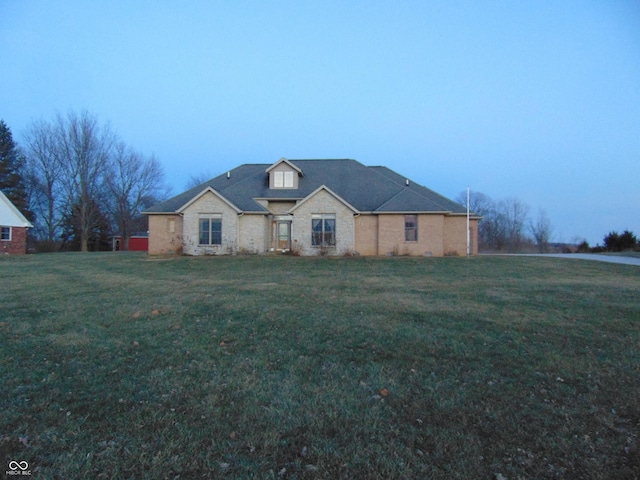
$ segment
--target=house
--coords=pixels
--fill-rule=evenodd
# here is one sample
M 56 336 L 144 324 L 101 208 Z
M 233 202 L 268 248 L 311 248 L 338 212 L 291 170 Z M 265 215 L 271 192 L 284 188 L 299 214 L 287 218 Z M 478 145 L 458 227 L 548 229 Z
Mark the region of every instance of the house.
M 25 254 L 27 250 L 27 229 L 34 227 L 6 196 L 0 190 L 0 254 Z
M 272 164 L 245 164 L 152 207 L 145 212 L 149 219 L 149 254 L 168 254 L 209 255 L 242 253 L 290 252 L 302 255 L 422 255 L 467 255 L 467 208 L 430 190 L 383 166 L 366 166 L 355 160 L 291 160 L 283 158 Z M 479 216 L 469 218 L 471 253 L 477 253 L 477 227 Z

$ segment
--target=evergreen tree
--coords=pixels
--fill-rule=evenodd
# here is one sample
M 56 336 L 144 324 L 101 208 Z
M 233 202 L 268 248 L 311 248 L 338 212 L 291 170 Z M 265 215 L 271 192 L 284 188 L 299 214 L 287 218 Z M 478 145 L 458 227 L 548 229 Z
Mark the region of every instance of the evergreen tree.
M 33 214 L 28 209 L 27 194 L 23 177 L 22 172 L 24 165 L 24 160 L 13 140 L 11 131 L 4 121 L 0 119 L 0 189 L 11 201 L 29 220 L 33 220 Z

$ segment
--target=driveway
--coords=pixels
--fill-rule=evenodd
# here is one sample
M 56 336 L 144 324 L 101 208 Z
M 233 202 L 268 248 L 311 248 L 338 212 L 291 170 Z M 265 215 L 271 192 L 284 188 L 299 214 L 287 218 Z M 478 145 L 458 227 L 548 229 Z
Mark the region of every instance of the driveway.
M 517 256 L 526 256 L 549 257 L 583 260 L 600 261 L 605 262 L 640 266 L 640 258 L 634 257 L 619 256 L 596 254 L 582 254 L 577 253 L 573 254 L 511 254 Z

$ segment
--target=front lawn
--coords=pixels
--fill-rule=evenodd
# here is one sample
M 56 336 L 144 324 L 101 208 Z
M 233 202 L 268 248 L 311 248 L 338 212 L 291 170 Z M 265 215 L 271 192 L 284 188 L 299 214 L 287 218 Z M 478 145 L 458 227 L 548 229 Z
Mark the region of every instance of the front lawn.
M 27 462 L 34 478 L 160 479 L 189 478 L 595 478 L 638 478 L 640 474 L 640 267 L 532 256 L 457 258 L 150 257 L 135 253 L 33 255 L 1 258 L 0 324 L 0 457 L 5 469 L 10 462 Z

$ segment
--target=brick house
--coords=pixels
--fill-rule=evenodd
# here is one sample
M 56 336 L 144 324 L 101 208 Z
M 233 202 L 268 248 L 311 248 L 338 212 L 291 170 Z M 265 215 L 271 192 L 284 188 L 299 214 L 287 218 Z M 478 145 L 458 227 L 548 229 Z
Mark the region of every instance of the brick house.
M 464 207 L 382 166 L 370 167 L 353 160 L 289 160 L 283 158 L 273 164 L 245 164 L 150 208 L 145 213 L 149 218 L 149 254 L 172 254 L 205 255 L 242 253 L 293 252 L 303 255 L 342 255 L 349 254 L 372 255 L 467 255 L 467 213 Z M 477 254 L 477 226 L 479 217 L 472 215 L 469 219 L 471 254 Z
M 0 254 L 25 254 L 27 250 L 27 229 L 34 227 L 6 196 L 0 190 Z

